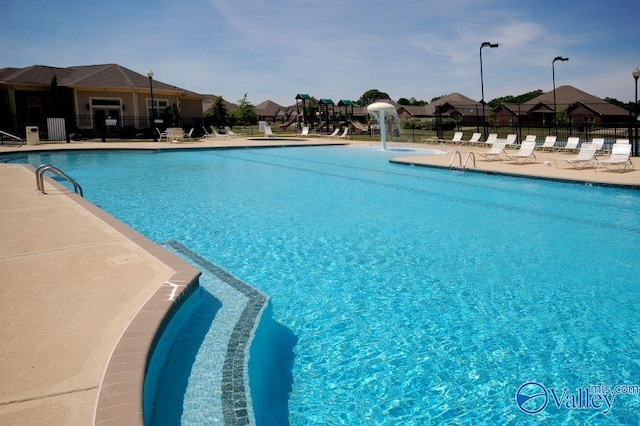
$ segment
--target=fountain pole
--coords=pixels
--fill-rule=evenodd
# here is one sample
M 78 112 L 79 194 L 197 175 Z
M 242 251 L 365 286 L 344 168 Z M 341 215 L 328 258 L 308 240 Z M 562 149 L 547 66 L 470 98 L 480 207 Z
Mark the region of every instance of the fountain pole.
M 375 102 L 367 107 L 367 112 L 376 117 L 377 117 L 379 124 L 381 140 L 381 146 L 382 150 L 386 150 L 386 131 L 385 112 L 390 113 L 396 113 L 396 109 L 393 105 L 383 102 Z
M 380 130 L 381 142 L 381 146 L 382 150 L 386 150 L 386 130 L 385 126 L 386 126 L 384 114 L 384 110 L 380 110 L 379 113 L 379 122 Z

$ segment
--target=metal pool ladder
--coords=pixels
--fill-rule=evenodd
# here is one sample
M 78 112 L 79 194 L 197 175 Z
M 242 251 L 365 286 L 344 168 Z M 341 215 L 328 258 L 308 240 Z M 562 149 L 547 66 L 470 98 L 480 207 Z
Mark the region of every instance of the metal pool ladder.
M 43 176 L 46 171 L 50 171 L 65 179 L 74 186 L 74 192 L 78 194 L 83 198 L 83 191 L 81 186 L 74 180 L 55 166 L 48 164 L 42 164 L 37 168 L 35 172 L 37 189 L 43 194 L 46 194 L 44 187 Z
M 458 157 L 460 166 L 463 170 L 467 170 L 467 164 L 470 158 L 474 159 L 473 160 L 473 165 L 475 169 L 476 165 L 476 161 L 474 152 L 470 151 L 465 158 L 464 163 L 462 160 L 461 152 L 457 150 L 456 150 L 453 155 L 450 162 L 449 167 L 451 169 L 453 168 L 453 164 L 455 160 L 456 156 Z

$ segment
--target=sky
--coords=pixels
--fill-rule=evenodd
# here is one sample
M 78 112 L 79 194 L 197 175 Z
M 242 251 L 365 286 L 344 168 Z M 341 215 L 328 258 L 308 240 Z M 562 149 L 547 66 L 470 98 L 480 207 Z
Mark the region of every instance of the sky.
M 397 2 L 376 0 L 112 0 L 103 3 L 83 0 L 1 0 L 0 5 L 0 68 L 44 65 L 61 67 L 115 63 L 145 75 L 152 68 L 154 79 L 199 93 L 220 95 L 234 104 L 245 95 L 254 106 L 268 99 L 283 106 L 292 105 L 298 92 L 322 99 L 358 99 L 371 88 L 388 93 L 392 99 L 407 98 L 429 101 L 434 98 L 456 92 L 477 100 L 481 100 L 480 47 L 483 42 L 499 43 L 499 48 L 481 49 L 485 100 L 537 90 L 553 90 L 553 59 L 557 56 L 569 57 L 569 62 L 555 62 L 555 86 L 570 85 L 601 98 L 610 97 L 626 102 L 635 100 L 633 69 L 640 66 L 640 0 L 578 1 L 453 0 L 443 1 L 407 0 Z

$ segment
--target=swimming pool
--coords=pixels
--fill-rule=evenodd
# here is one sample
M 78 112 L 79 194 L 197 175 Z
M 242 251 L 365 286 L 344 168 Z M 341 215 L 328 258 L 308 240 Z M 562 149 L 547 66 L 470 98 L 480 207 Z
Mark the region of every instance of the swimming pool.
M 416 424 L 448 422 L 492 423 L 601 422 L 624 425 L 638 421 L 638 395 L 618 395 L 607 415 L 601 409 L 569 407 L 570 397 L 589 385 L 637 384 L 640 374 L 639 296 L 636 263 L 640 253 L 640 197 L 637 191 L 594 187 L 402 166 L 388 163 L 387 158 L 403 154 L 367 148 L 326 147 L 144 153 L 33 154 L 28 161 L 36 165 L 47 161 L 59 167 L 83 185 L 87 198 L 155 241 L 177 240 L 267 294 L 272 299 L 272 320 L 281 330 L 280 336 L 295 336 L 281 341 L 277 372 L 290 367 L 290 378 L 279 385 L 291 388 L 285 415 L 291 424 Z M 540 383 L 548 392 L 548 406 L 536 415 L 525 414 L 516 403 L 516 392 L 527 382 Z M 269 424 L 269 405 L 282 406 L 282 388 L 275 401 L 264 395 L 254 395 L 259 424 Z M 188 386 L 212 392 L 194 376 Z M 563 396 L 559 409 L 552 398 Z

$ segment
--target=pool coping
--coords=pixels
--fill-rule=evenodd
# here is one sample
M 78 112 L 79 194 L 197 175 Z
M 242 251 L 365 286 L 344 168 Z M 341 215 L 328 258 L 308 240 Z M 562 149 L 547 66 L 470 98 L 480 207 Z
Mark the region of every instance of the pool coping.
M 526 174 L 480 168 L 470 168 L 450 167 L 445 165 L 435 164 L 431 164 L 421 161 L 406 160 L 401 157 L 388 159 L 390 163 L 412 166 L 441 169 L 448 169 L 454 171 L 476 173 L 516 178 L 548 181 L 552 182 L 567 183 L 588 186 L 597 186 L 613 188 L 619 188 L 635 190 L 640 190 L 640 184 L 631 184 L 589 180 L 564 178 L 538 175 L 530 175 Z
M 199 286 L 200 270 L 128 226 L 99 207 L 70 191 L 63 185 L 48 176 L 44 176 L 48 184 L 54 186 L 70 199 L 163 263 L 175 271 L 174 275 L 162 284 L 157 290 L 141 307 L 124 331 L 113 350 L 98 391 L 93 421 L 94 425 L 144 425 L 144 386 L 147 371 L 157 344 L 174 315 Z M 165 244 L 195 261 L 246 297 L 248 301 L 233 329 L 227 348 L 223 369 L 222 398 L 224 424 L 244 425 L 255 424 L 249 384 L 248 367 L 250 345 L 252 341 L 260 319 L 267 306 L 269 298 L 265 294 L 217 266 L 177 241 L 169 241 Z
M 143 395 L 145 374 L 154 349 L 162 333 L 173 315 L 191 293 L 199 286 L 198 279 L 202 272 L 144 236 L 97 206 L 74 193 L 69 192 L 65 194 L 73 202 L 78 204 L 99 220 L 105 223 L 161 262 L 175 271 L 169 280 L 161 283 L 159 287 L 140 308 L 123 332 L 112 352 L 101 382 L 94 412 L 94 424 L 99 425 L 117 424 L 122 425 L 144 424 L 143 413 Z M 66 187 L 45 175 L 47 183 L 63 191 L 69 191 Z

